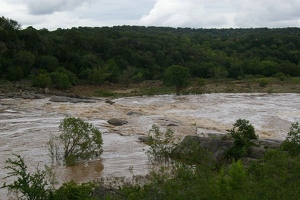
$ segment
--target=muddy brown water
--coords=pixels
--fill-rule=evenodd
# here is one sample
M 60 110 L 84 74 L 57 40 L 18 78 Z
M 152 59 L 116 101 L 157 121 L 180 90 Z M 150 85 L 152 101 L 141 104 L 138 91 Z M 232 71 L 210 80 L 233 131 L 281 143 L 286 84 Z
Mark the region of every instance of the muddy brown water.
M 34 171 L 36 166 L 53 165 L 46 146 L 50 136 L 59 134 L 58 126 L 61 120 L 66 116 L 80 117 L 91 123 L 103 133 L 103 152 L 101 159 L 80 163 L 72 167 L 68 167 L 54 164 L 54 170 L 60 183 L 72 180 L 79 182 L 88 181 L 110 176 L 122 177 L 123 176 L 130 177 L 134 175 L 146 175 L 148 171 L 147 157 L 143 149 L 147 148 L 143 143 L 139 142 L 138 137 L 147 134 L 153 124 L 158 125 L 163 131 L 168 127 L 173 129 L 176 137 L 181 138 L 188 134 L 225 133 L 238 118 L 247 119 L 255 128 L 261 138 L 284 139 L 292 122 L 300 121 L 300 94 L 205 94 L 181 96 L 168 95 L 133 97 L 114 99 L 115 104 L 111 105 L 105 102 L 105 99 L 99 99 L 94 103 L 62 103 L 50 102 L 48 98 L 36 100 L 14 99 L 0 99 L 0 166 L 2 170 L 5 165 L 5 160 L 15 154 L 23 156 L 28 166 L 30 171 Z M 128 124 L 115 127 L 106 123 L 109 118 L 116 118 L 127 120 Z M 0 184 L 4 181 L 7 171 L 0 170 Z M 0 199 L 5 199 L 7 191 L 1 188 L 0 193 Z M 128 115 L 129 111 L 134 114 Z

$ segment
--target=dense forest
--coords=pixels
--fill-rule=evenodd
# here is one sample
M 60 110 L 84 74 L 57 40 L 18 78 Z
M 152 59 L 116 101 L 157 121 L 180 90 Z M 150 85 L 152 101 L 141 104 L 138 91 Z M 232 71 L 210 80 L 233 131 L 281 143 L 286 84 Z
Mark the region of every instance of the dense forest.
M 268 77 L 280 75 L 293 76 L 300 76 L 300 28 L 277 28 L 273 29 L 265 28 L 241 29 L 201 29 L 157 27 L 131 26 L 97 27 L 82 27 L 67 29 L 59 29 L 52 31 L 45 29 L 36 30 L 32 26 L 22 29 L 19 23 L 11 19 L 0 17 L 0 78 L 11 80 L 31 79 L 36 86 L 46 86 L 52 83 L 61 88 L 67 88 L 79 81 L 92 84 L 102 84 L 106 82 L 115 83 L 119 82 L 123 83 L 138 82 L 146 80 L 161 80 L 166 69 L 172 65 L 178 65 L 188 68 L 191 78 L 223 78 L 242 79 L 246 77 Z

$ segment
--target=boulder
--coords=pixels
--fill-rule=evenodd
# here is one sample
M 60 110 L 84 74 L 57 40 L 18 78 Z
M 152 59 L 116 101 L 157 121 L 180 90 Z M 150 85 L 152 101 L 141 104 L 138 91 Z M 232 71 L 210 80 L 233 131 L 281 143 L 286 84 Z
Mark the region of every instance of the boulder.
M 116 102 L 114 102 L 110 100 L 105 100 L 105 103 L 107 103 L 111 105 L 112 105 Z
M 137 138 L 142 142 L 147 143 L 149 141 L 149 137 L 147 136 L 141 136 Z
M 110 124 L 116 126 L 121 126 L 128 123 L 128 121 L 120 119 L 112 118 L 113 119 L 109 119 L 108 122 Z
M 49 94 L 50 92 L 51 91 L 47 88 L 45 88 L 44 91 L 45 94 Z
M 262 147 L 250 146 L 248 149 L 248 157 L 251 158 L 255 159 L 259 159 L 263 158 L 266 152 L 266 150 Z
M 96 188 L 93 192 L 91 196 L 96 199 L 125 199 L 125 195 L 120 191 L 110 186 L 105 186 L 101 185 L 100 187 Z

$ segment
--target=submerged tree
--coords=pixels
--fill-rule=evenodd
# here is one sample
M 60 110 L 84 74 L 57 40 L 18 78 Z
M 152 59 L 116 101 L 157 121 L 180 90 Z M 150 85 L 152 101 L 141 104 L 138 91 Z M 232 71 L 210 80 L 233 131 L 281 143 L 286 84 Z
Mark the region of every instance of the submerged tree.
M 63 149 L 63 157 L 67 165 L 71 165 L 75 164 L 75 162 L 79 160 L 95 158 L 100 156 L 103 150 L 102 149 L 103 140 L 102 139 L 102 133 L 96 128 L 92 124 L 85 122 L 79 118 L 70 117 L 66 117 L 60 124 L 59 128 L 62 133 L 56 138 L 53 143 L 53 137 L 49 142 L 50 150 L 52 154 L 55 149 L 52 147 L 56 147 L 58 143 L 62 143 Z

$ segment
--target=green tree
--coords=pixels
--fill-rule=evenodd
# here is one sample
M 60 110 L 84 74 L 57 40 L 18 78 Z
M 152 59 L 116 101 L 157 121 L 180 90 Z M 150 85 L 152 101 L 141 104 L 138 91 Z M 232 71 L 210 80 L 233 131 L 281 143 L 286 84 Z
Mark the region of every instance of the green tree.
M 228 155 L 236 159 L 238 159 L 242 157 L 247 155 L 248 151 L 248 149 L 252 144 L 253 146 L 253 141 L 251 140 L 257 140 L 259 136 L 255 134 L 255 130 L 253 126 L 247 120 L 243 119 L 238 119 L 233 126 L 233 128 L 227 131 L 229 135 L 229 137 L 233 139 L 234 141 L 234 146 L 228 150 Z
M 49 74 L 47 73 L 40 73 L 40 74 L 34 77 L 33 76 L 32 82 L 33 86 L 37 87 L 41 87 L 43 88 L 49 86 L 51 83 L 51 78 Z
M 298 156 L 300 153 L 300 127 L 298 122 L 291 124 L 290 130 L 287 135 L 286 139 L 284 141 L 281 145 L 281 147 L 291 155 L 294 156 Z
M 67 165 L 73 165 L 76 161 L 80 160 L 85 159 L 95 158 L 100 156 L 103 150 L 102 149 L 103 140 L 102 139 L 102 133 L 96 128 L 92 124 L 85 122 L 79 118 L 67 117 L 60 123 L 59 128 L 61 133 L 55 142 L 62 143 L 63 147 L 63 156 L 65 161 Z M 49 145 L 54 143 L 51 140 L 49 141 Z
M 190 76 L 188 68 L 178 65 L 173 65 L 169 67 L 168 67 L 164 75 L 164 84 L 168 86 L 175 86 L 178 95 L 182 88 L 187 87 L 190 83 Z
M 21 25 L 16 21 L 8 18 L 5 18 L 3 15 L 0 19 L 0 31 L 1 29 L 10 30 L 17 30 L 21 29 Z
M 53 72 L 54 71 L 58 68 L 59 64 L 58 59 L 56 57 L 49 55 L 44 55 L 37 57 L 36 62 L 36 66 L 40 69 L 45 69 L 49 72 Z
M 35 57 L 34 54 L 28 51 L 19 51 L 18 53 L 14 54 L 13 58 L 13 62 L 16 66 L 20 66 L 24 74 L 24 77 L 26 77 L 30 74 L 30 70 L 31 70 L 35 61 Z
M 9 66 L 7 70 L 7 78 L 12 81 L 17 81 L 22 80 L 23 77 L 24 79 L 24 74 L 22 68 L 19 66 Z

